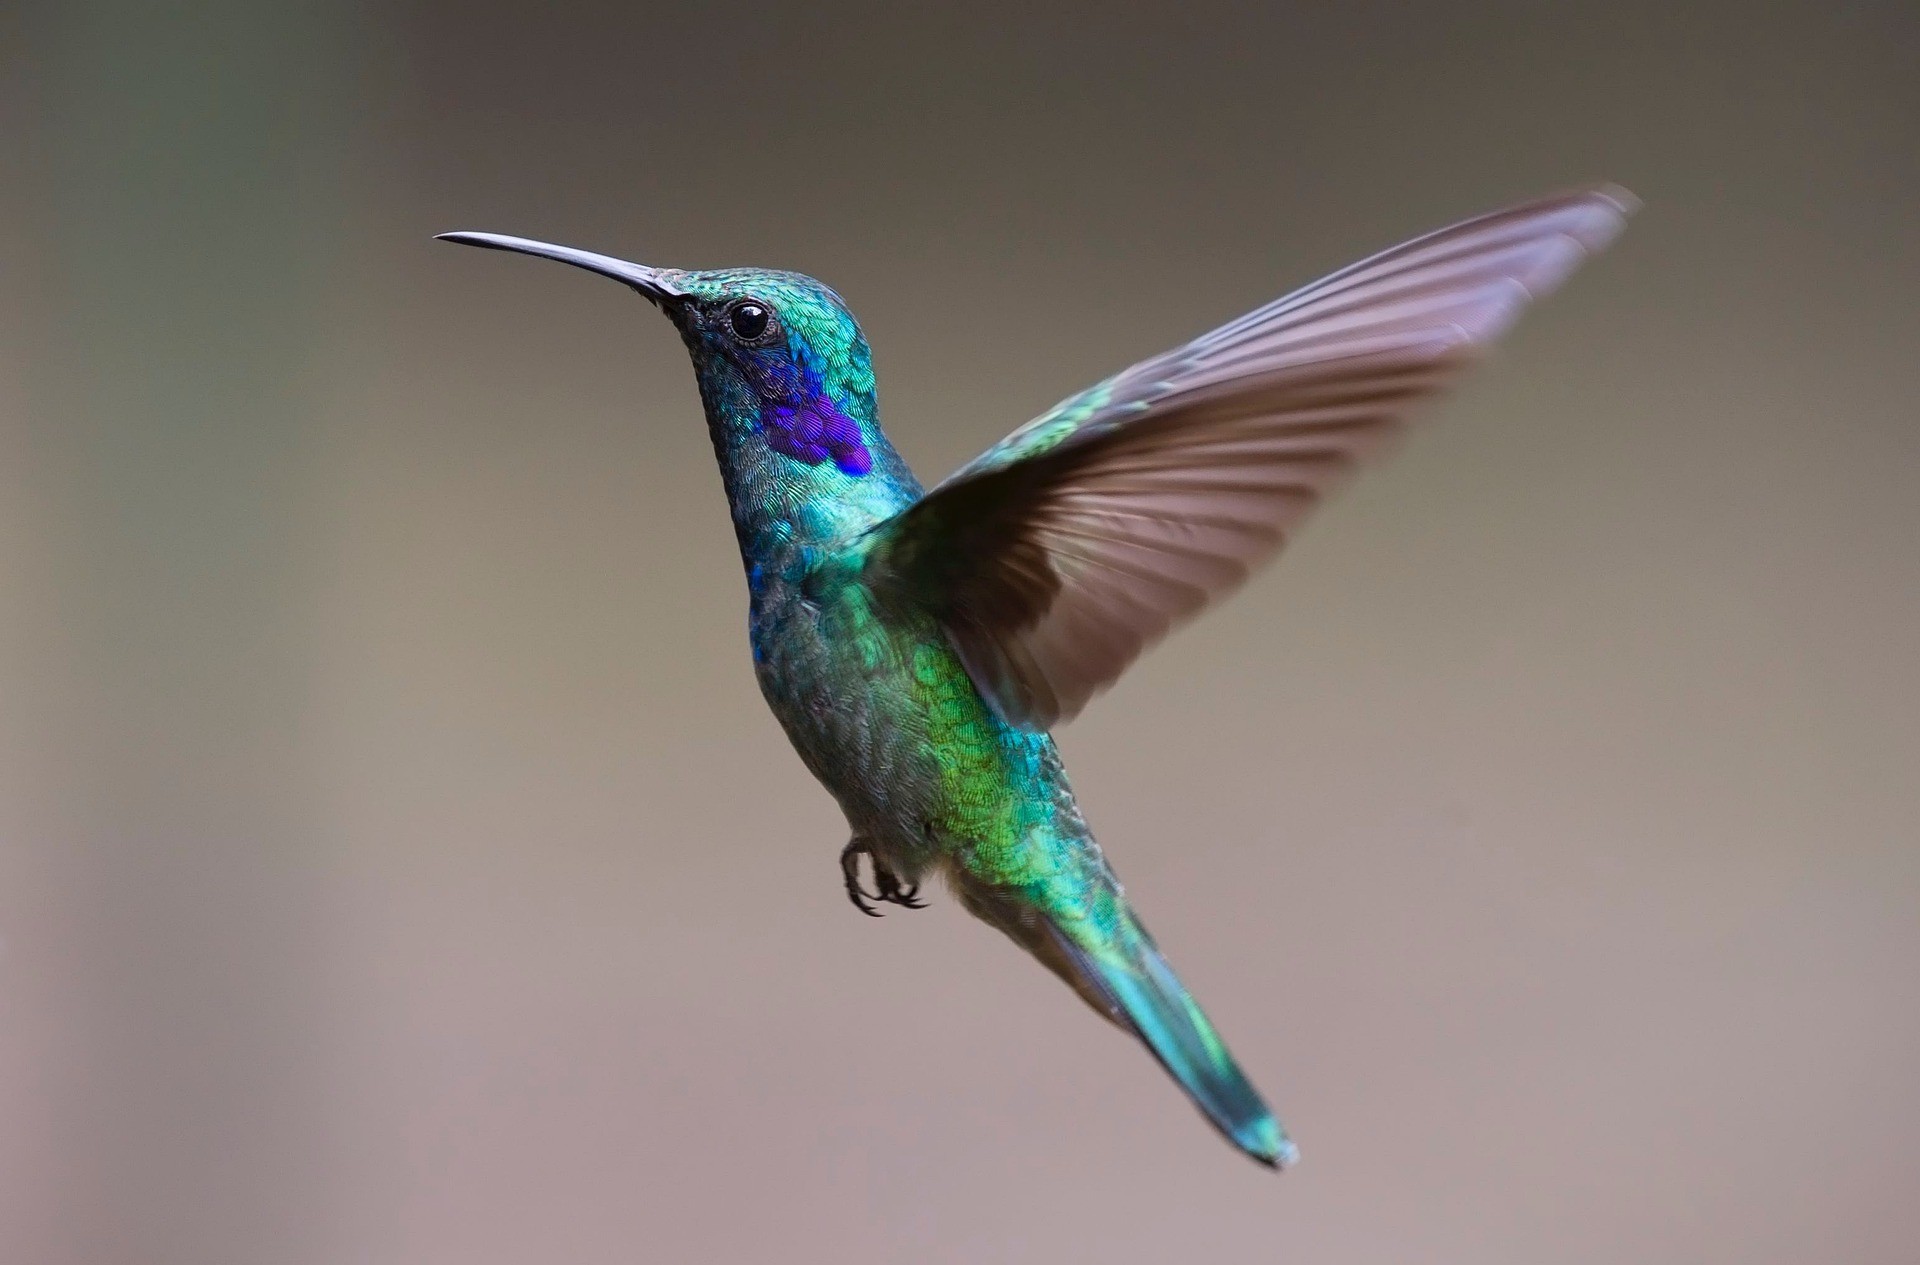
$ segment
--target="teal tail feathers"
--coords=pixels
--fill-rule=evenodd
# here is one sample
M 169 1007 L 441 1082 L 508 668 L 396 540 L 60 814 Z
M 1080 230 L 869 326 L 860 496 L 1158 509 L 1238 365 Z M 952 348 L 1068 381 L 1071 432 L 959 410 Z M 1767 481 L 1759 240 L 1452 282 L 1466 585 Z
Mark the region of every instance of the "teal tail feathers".
M 1103 866 L 1080 877 L 1079 900 L 1055 902 L 1032 890 L 973 882 L 962 872 L 954 873 L 954 890 L 969 911 L 1007 934 L 1074 989 L 1091 1007 L 1123 1029 L 1138 1036 L 1201 1111 L 1230 1142 L 1257 1161 L 1278 1169 L 1297 1162 L 1299 1151 L 1236 1063 L 1199 1005 L 1192 999 L 1144 927 L 1134 917 L 1111 874 Z M 1074 915 L 1055 915 L 1051 908 L 1074 909 Z
M 1191 997 L 1144 928 L 1127 916 L 1127 924 L 1115 938 L 1093 949 L 1080 945 L 1062 929 L 1049 925 L 1057 955 L 1042 955 L 1080 994 L 1119 1025 L 1136 1033 L 1202 1112 L 1233 1143 L 1257 1161 L 1279 1169 L 1298 1161 L 1298 1149 L 1237 1064 L 1199 1005 Z

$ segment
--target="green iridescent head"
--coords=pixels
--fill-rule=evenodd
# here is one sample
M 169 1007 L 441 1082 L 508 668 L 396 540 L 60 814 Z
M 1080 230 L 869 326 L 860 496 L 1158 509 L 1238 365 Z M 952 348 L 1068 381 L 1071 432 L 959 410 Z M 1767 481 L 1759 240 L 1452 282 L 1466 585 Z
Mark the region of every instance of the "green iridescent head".
M 564 246 L 495 234 L 461 232 L 441 235 L 442 240 L 556 259 L 620 281 L 643 295 L 674 322 L 691 354 L 710 421 L 727 431 L 730 443 L 763 444 L 767 452 L 825 473 L 829 469 L 849 479 L 862 479 L 874 469 L 876 442 L 873 375 L 868 347 L 855 319 L 832 289 L 811 278 L 793 273 L 755 269 L 688 271 L 652 268 Z

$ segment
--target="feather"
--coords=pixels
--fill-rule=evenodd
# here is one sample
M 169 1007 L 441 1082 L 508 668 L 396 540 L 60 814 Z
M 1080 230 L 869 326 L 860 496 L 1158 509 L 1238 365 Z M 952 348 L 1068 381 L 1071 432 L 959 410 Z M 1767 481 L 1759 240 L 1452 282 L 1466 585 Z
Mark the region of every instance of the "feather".
M 934 614 L 983 695 L 1009 721 L 1038 730 L 1070 718 L 1168 630 L 1230 592 L 1285 543 L 1316 504 L 1397 434 L 1412 411 L 1452 383 L 1520 314 L 1620 232 L 1637 203 L 1621 189 L 1604 187 L 1541 199 L 1456 224 L 1364 260 L 1110 378 L 1021 427 L 872 533 L 862 577 L 881 599 L 916 603 Z

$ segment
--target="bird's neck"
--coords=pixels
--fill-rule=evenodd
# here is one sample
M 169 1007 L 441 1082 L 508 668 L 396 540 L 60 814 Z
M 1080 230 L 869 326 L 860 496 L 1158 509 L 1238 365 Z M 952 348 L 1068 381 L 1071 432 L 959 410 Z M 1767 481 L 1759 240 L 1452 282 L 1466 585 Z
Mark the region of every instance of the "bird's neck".
M 703 382 L 703 402 L 743 560 L 753 583 L 806 567 L 809 559 L 887 520 L 922 496 L 921 485 L 879 427 L 871 395 L 837 402 L 838 411 L 857 430 L 859 455 L 824 454 L 771 429 L 761 404 L 744 393 L 707 390 Z

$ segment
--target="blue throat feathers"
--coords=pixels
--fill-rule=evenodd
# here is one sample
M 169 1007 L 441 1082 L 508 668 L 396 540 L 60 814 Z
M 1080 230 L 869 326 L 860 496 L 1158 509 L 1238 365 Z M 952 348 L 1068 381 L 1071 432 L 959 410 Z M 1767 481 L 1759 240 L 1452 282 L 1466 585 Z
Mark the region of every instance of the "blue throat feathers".
M 763 399 L 758 423 L 771 450 L 813 466 L 830 460 L 842 473 L 859 479 L 873 470 L 873 458 L 861 434 L 860 426 L 829 396 L 820 373 L 804 355 L 796 355 L 794 361 L 777 369 L 773 399 Z

